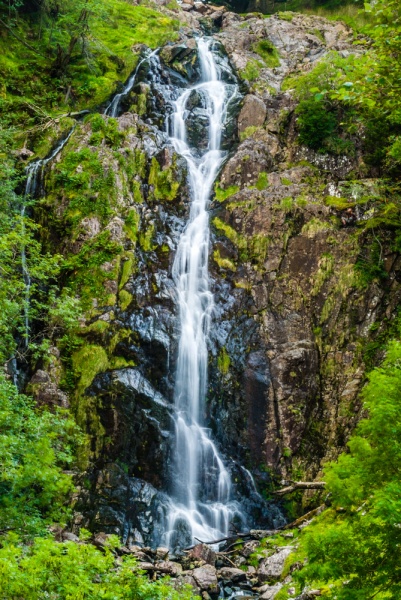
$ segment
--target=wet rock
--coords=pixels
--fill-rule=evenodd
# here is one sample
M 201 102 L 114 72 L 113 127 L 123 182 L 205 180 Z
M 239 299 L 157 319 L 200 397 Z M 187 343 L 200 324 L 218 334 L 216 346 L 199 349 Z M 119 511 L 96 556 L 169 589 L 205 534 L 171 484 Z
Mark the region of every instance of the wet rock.
M 208 592 L 214 594 L 218 593 L 219 589 L 216 570 L 212 565 L 206 565 L 194 569 L 192 575 L 200 589 Z
M 246 573 L 240 569 L 235 568 L 231 567 L 223 567 L 218 574 L 220 579 L 231 581 L 235 583 L 246 580 Z
M 214 550 L 205 544 L 197 544 L 188 554 L 188 558 L 195 560 L 201 560 L 213 566 L 215 565 L 216 559 L 216 554 Z
M 265 103 L 261 99 L 254 95 L 248 94 L 245 98 L 241 111 L 238 118 L 238 131 L 239 135 L 250 127 L 261 127 L 264 123 L 266 117 L 267 111 Z
M 257 572 L 258 577 L 260 581 L 269 581 L 273 579 L 278 579 L 281 575 L 284 567 L 285 561 L 294 549 L 291 547 L 282 547 L 279 551 L 264 559 L 260 563 Z

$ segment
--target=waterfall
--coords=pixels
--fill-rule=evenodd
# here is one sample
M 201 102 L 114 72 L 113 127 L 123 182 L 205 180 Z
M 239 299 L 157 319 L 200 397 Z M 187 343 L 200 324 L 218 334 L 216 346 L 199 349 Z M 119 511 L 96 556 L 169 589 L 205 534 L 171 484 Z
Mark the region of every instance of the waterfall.
M 137 74 L 142 64 L 148 61 L 151 62 L 152 58 L 156 56 L 160 48 L 158 48 L 152 52 L 148 51 L 145 57 L 140 61 L 132 74 L 127 81 L 121 93 L 116 94 L 110 103 L 106 108 L 104 112 L 104 115 L 112 117 L 116 117 L 118 113 L 120 104 L 122 99 L 127 96 L 132 89 L 136 80 Z
M 179 241 L 173 267 L 173 278 L 175 283 L 179 316 L 179 339 L 174 398 L 175 458 L 174 463 L 172 501 L 169 511 L 166 540 L 170 547 L 175 548 L 192 542 L 196 539 L 211 541 L 227 535 L 233 518 L 242 521 L 238 504 L 233 501 L 231 478 L 216 447 L 203 423 L 206 397 L 208 360 L 207 341 L 213 309 L 213 296 L 209 288 L 208 262 L 209 254 L 209 216 L 207 210 L 213 183 L 226 154 L 221 149 L 221 142 L 229 104 L 238 93 L 237 85 L 221 81 L 222 70 L 216 61 L 212 39 L 202 38 L 197 42 L 201 73 L 201 81 L 192 87 L 183 91 L 173 105 L 173 112 L 169 120 L 170 140 L 177 153 L 186 159 L 191 200 L 189 219 Z M 187 121 L 190 111 L 186 109 L 188 101 L 193 92 L 201 99 L 203 116 L 207 124 L 207 148 L 203 151 L 190 146 L 187 133 Z

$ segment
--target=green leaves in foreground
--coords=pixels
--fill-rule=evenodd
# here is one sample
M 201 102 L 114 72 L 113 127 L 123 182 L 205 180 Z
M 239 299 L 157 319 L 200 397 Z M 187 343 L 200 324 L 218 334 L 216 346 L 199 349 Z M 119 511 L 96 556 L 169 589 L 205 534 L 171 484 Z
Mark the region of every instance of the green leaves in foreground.
M 35 409 L 31 400 L 27 397 L 18 393 L 16 388 L 0 374 L 0 454 L 1 458 L 0 475 L 0 534 L 11 530 L 24 538 L 46 533 L 46 526 L 56 521 L 65 522 L 69 512 L 65 505 L 69 495 L 73 488 L 71 477 L 61 470 L 72 463 L 74 451 L 82 441 L 75 422 L 62 410 L 54 414 L 46 410 Z
M 131 557 L 125 557 L 117 563 L 112 548 L 106 548 L 102 551 L 89 544 L 79 544 L 72 542 L 58 543 L 50 539 L 39 539 L 29 548 L 19 546 L 11 536 L 0 550 L 0 600 L 18 599 L 31 600 L 41 600 L 48 597 L 57 600 L 187 600 L 193 598 L 188 585 L 176 592 L 166 579 L 152 582 L 139 570 L 135 560 Z
M 302 548 L 308 559 L 308 563 L 298 575 L 301 582 L 320 586 L 326 584 L 324 596 L 340 600 L 397 599 L 401 597 L 401 342 L 394 341 L 389 345 L 386 359 L 381 367 L 371 373 L 363 395 L 369 418 L 361 421 L 349 443 L 349 453 L 342 454 L 337 462 L 326 467 L 324 476 L 333 506 L 305 531 L 302 541 Z

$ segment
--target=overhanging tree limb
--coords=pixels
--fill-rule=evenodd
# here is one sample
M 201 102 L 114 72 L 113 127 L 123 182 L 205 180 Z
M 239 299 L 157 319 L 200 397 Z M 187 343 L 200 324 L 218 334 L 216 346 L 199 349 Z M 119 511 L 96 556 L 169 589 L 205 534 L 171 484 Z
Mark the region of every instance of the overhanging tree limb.
M 291 493 L 297 490 L 320 489 L 324 489 L 327 483 L 323 482 L 288 482 L 291 484 L 281 489 L 274 491 L 273 494 L 281 496 Z

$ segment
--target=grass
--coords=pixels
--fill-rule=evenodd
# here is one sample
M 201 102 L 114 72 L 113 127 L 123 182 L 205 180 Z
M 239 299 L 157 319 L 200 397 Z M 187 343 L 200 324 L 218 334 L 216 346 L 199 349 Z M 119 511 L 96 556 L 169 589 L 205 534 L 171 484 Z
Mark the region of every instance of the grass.
M 272 68 L 278 67 L 280 65 L 280 61 L 278 52 L 274 45 L 269 40 L 265 39 L 261 40 L 253 46 L 253 51 L 260 55 L 267 67 Z
M 52 69 L 56 55 L 56 43 L 67 48 L 69 38 L 62 19 L 73 18 L 66 8 L 62 18 L 55 21 L 51 34 L 51 22 L 46 23 L 40 35 L 39 21 L 33 14 L 30 21 L 19 18 L 11 28 L 21 39 L 28 40 L 32 50 L 28 48 L 13 36 L 3 32 L 0 36 L 0 98 L 3 110 L 10 122 L 18 128 L 36 127 L 45 114 L 55 116 L 68 110 L 94 109 L 107 100 L 110 95 L 116 91 L 119 82 L 124 82 L 137 63 L 139 53 L 132 49 L 139 43 L 154 48 L 177 38 L 179 22 L 147 6 L 135 6 L 123 0 L 106 0 L 100 5 L 94 5 L 94 13 L 89 22 L 89 32 L 86 39 L 86 48 L 83 53 L 81 44 L 77 45 L 70 62 L 62 74 L 53 74 Z M 43 138 L 43 134 L 36 133 L 36 138 Z

